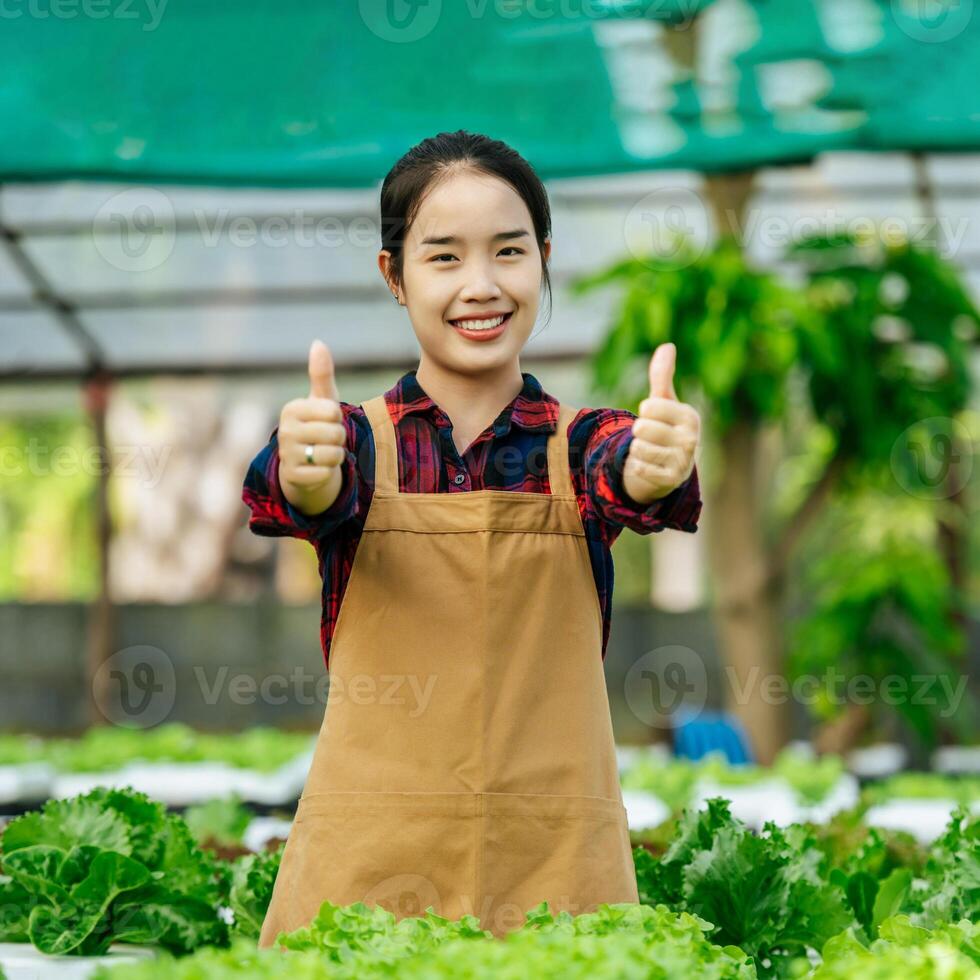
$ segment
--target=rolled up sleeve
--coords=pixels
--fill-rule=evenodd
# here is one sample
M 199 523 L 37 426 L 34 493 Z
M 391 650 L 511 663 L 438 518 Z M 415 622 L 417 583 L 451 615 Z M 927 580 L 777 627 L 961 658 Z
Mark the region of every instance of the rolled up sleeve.
M 589 441 L 588 456 L 589 489 L 597 512 L 602 520 L 616 527 L 626 527 L 640 534 L 649 534 L 670 528 L 691 533 L 696 531 L 702 507 L 698 474 L 696 464 L 688 479 L 661 498 L 647 505 L 639 504 L 628 495 L 623 484 L 623 470 L 633 437 L 632 426 L 636 416 L 625 410 L 612 409 L 600 412 Z
M 305 515 L 286 500 L 279 479 L 279 460 L 277 436 L 278 426 L 272 433 L 268 443 L 255 457 L 250 464 L 243 485 L 242 498 L 250 512 L 248 527 L 254 533 L 264 536 L 289 536 L 314 541 L 332 533 L 353 516 L 357 502 L 357 475 L 354 455 L 348 448 L 342 465 L 342 486 L 340 494 L 328 509 L 317 515 Z

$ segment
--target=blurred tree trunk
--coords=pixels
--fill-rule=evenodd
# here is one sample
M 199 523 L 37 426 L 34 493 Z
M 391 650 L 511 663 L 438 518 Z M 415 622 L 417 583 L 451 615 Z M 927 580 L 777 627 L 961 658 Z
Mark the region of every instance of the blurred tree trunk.
M 757 761 L 769 764 L 789 738 L 789 714 L 786 696 L 777 685 L 785 673 L 781 614 L 783 577 L 773 574 L 772 560 L 765 534 L 766 494 L 759 481 L 759 460 L 763 456 L 762 433 L 751 421 L 739 421 L 726 432 L 719 447 L 720 477 L 705 489 L 706 504 L 712 516 L 708 529 L 708 547 L 715 591 L 715 626 L 725 666 L 727 708 L 740 720 L 748 736 Z M 704 184 L 718 235 L 734 238 L 742 249 L 746 246 L 740 235 L 753 186 L 755 170 L 734 173 L 706 175 Z
M 717 637 L 725 666 L 727 707 L 743 724 L 757 761 L 769 764 L 789 737 L 787 705 L 770 696 L 772 679 L 784 675 L 781 608 L 782 577 L 774 575 L 764 532 L 765 495 L 758 485 L 758 465 L 761 454 L 761 432 L 749 421 L 740 421 L 724 435 L 718 456 L 722 471 L 716 481 L 707 481 L 702 491 L 711 517 L 706 523 L 708 556 L 715 592 L 713 611 Z M 704 175 L 704 189 L 717 236 L 732 237 L 743 250 L 746 209 L 754 187 L 756 169 Z M 695 73 L 699 33 L 697 19 L 665 31 L 665 42 L 679 71 L 689 75 Z
M 742 421 L 730 428 L 720 445 L 721 474 L 704 489 L 705 503 L 711 515 L 707 528 L 708 557 L 715 594 L 714 607 L 715 627 L 724 660 L 728 706 L 744 726 L 758 762 L 770 763 L 789 736 L 789 714 L 785 696 L 772 680 L 785 674 L 781 614 L 781 579 L 774 577 L 764 534 L 765 494 L 761 492 L 757 475 L 761 433 L 752 424 Z
M 869 708 L 862 704 L 847 704 L 837 718 L 825 723 L 819 727 L 813 739 L 815 747 L 819 753 L 842 754 L 855 746 L 870 724 L 871 716 Z
M 951 584 L 963 596 L 968 586 L 969 536 L 970 525 L 968 504 L 965 493 L 966 480 L 962 472 L 963 460 L 970 458 L 971 447 L 963 444 L 954 425 L 951 435 L 953 445 L 946 481 L 948 507 L 940 509 L 938 524 L 940 549 L 949 572 Z M 944 232 L 943 223 L 939 220 L 934 187 L 929 173 L 928 164 L 924 151 L 918 150 L 910 154 L 914 169 L 916 196 L 923 214 L 935 231 L 937 252 L 948 252 L 948 244 Z M 961 629 L 966 627 L 967 617 L 964 608 L 954 609 L 951 617 L 955 625 Z
M 88 379 L 83 390 L 84 402 L 93 428 L 95 445 L 103 462 L 99 469 L 95 490 L 98 577 L 99 585 L 97 596 L 89 606 L 85 663 L 88 699 L 88 720 L 91 725 L 105 724 L 109 693 L 107 686 L 107 674 L 101 667 L 113 653 L 116 621 L 110 586 L 111 537 L 112 531 L 108 494 L 111 477 L 111 455 L 109 450 L 106 417 L 112 382 L 108 375 L 101 374 Z

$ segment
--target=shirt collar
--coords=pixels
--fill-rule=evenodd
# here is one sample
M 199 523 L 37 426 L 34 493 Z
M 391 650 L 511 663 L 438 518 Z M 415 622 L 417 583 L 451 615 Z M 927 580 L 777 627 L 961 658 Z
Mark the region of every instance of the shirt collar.
M 529 431 L 539 431 L 554 432 L 557 428 L 559 402 L 544 390 L 535 376 L 527 372 L 521 372 L 524 382 L 521 390 L 512 402 L 502 410 L 493 424 L 495 436 L 499 437 L 508 433 L 512 424 Z M 450 425 L 450 420 L 424 390 L 416 378 L 416 368 L 402 375 L 393 387 L 383 394 L 392 409 L 393 420 L 396 424 L 405 415 L 416 413 L 427 416 L 433 424 Z

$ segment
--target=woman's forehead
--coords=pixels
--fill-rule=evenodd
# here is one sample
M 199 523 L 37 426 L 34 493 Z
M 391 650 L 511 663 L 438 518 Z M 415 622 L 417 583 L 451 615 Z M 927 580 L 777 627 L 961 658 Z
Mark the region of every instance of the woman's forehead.
M 524 201 L 511 185 L 497 178 L 486 175 L 461 174 L 446 179 L 430 191 L 421 202 L 412 226 L 414 238 L 421 243 L 423 239 L 454 239 L 458 242 L 477 239 L 490 240 L 495 236 L 520 230 L 531 230 L 530 214 Z

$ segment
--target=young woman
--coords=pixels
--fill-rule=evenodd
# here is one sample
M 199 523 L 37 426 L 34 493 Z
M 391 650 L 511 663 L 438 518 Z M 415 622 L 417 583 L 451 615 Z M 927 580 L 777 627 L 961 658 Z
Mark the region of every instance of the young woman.
M 315 545 L 324 582 L 321 640 L 330 675 L 330 692 L 321 730 L 259 942 L 271 946 L 278 932 L 307 924 L 323 902 L 383 904 L 399 917 L 431 909 L 451 919 L 471 913 L 498 936 L 524 923 L 524 912 L 542 901 L 575 914 L 638 898 L 603 671 L 614 579 L 610 548 L 624 526 L 645 535 L 668 526 L 694 532 L 701 509 L 695 455 L 701 426 L 695 409 L 677 401 L 672 385 L 674 345 L 661 345 L 650 362 L 651 393 L 637 416 L 615 408 L 577 409 L 557 403 L 518 360 L 537 318 L 542 285 L 549 285 L 550 215 L 545 189 L 527 161 L 501 141 L 462 131 L 427 138 L 400 159 L 382 184 L 379 268 L 393 295 L 406 309 L 421 350 L 419 365 L 385 392 L 357 406 L 340 401 L 328 348 L 315 340 L 309 355 L 310 395 L 287 403 L 276 429 L 249 469 L 243 492 L 256 534 L 301 536 Z

